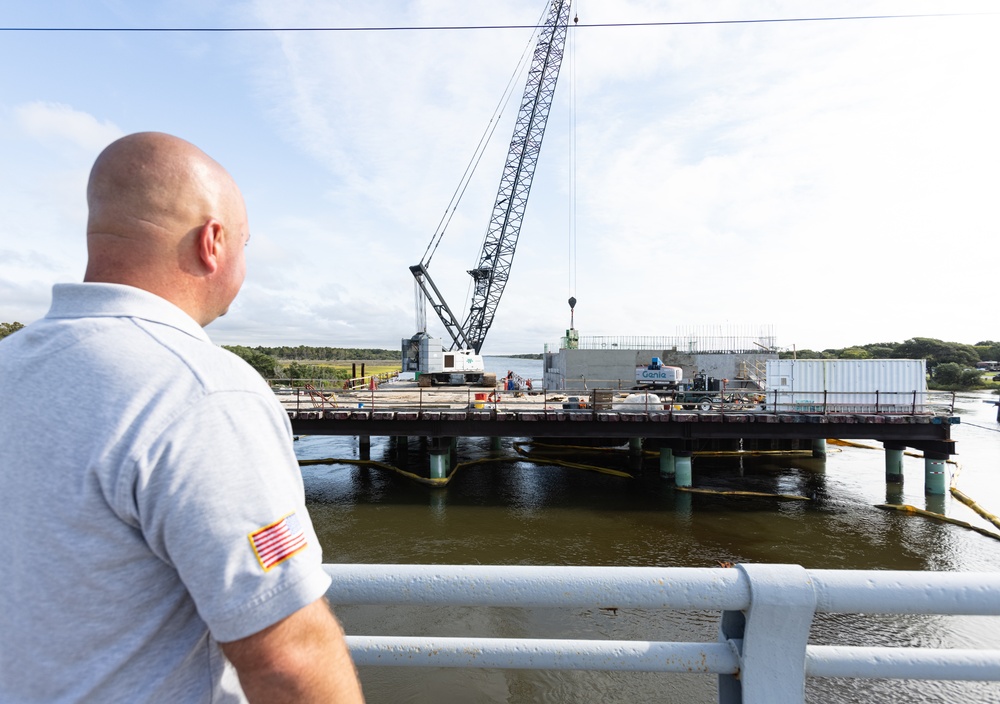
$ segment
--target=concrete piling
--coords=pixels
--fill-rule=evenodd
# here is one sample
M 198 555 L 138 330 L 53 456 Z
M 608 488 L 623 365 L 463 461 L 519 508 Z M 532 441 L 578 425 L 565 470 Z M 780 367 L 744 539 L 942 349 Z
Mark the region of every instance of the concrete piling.
M 932 495 L 943 495 L 947 493 L 948 479 L 946 464 L 947 456 L 934 453 L 925 452 L 925 494 Z
M 897 445 L 888 443 L 884 443 L 885 453 L 885 480 L 887 484 L 902 484 L 904 479 L 903 468 L 904 447 Z
M 688 487 L 692 486 L 692 453 L 689 451 L 674 451 L 675 485 L 681 487 Z
M 674 477 L 675 472 L 675 462 L 672 448 L 666 447 L 661 447 L 659 453 L 660 476 L 664 478 Z
M 811 447 L 812 451 L 812 457 L 817 458 L 825 458 L 827 455 L 827 440 L 824 438 L 820 438 L 816 439 L 812 439 Z
M 447 478 L 450 462 L 451 448 L 449 440 L 442 443 L 434 442 L 428 447 L 430 466 L 430 478 L 435 479 L 443 479 Z

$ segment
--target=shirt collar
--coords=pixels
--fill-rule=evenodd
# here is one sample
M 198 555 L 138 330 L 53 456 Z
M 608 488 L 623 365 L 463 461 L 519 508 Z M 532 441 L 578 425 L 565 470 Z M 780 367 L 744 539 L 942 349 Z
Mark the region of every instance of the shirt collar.
M 201 326 L 184 311 L 169 301 L 145 290 L 121 284 L 87 282 L 55 284 L 52 291 L 52 303 L 46 318 L 125 317 L 131 317 L 168 325 L 199 339 L 211 342 Z

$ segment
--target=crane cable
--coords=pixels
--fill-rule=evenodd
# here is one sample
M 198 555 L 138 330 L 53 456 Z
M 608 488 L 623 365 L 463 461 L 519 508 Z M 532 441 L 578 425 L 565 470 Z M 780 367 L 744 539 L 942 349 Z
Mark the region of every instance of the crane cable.
M 518 79 L 528 62 L 531 47 L 535 44 L 535 36 L 541 29 L 544 10 L 536 28 L 529 39 L 492 115 L 456 188 L 420 261 L 425 267 L 429 267 L 430 261 L 441 241 L 481 159 L 499 124 L 499 118 L 506 108 L 514 94 L 514 89 L 518 84 Z
M 545 19 L 551 12 L 553 0 L 548 0 L 539 19 L 536 31 L 529 40 L 524 56 L 526 56 L 529 49 L 531 48 L 532 60 L 534 60 L 534 50 L 538 48 L 538 39 L 544 30 L 548 29 L 547 20 Z M 462 328 L 468 329 L 472 318 L 472 303 L 474 292 L 474 287 L 478 284 L 474 278 L 470 278 L 467 287 L 465 302 L 465 308 L 470 311 Z M 489 223 L 484 231 L 478 252 L 472 267 L 478 267 L 483 254 L 486 250 L 487 245 L 487 241 L 490 236 L 491 226 Z M 510 200 L 514 199 L 515 193 L 511 193 L 507 205 L 508 216 L 509 214 L 511 205 Z M 527 68 L 527 61 L 518 68 L 519 73 L 525 72 Z M 503 201 L 497 200 L 493 207 L 495 212 L 496 207 Z M 552 28 L 554 38 L 557 27 L 556 23 Z M 541 88 L 539 87 L 539 92 L 536 92 L 535 97 L 536 102 Z M 524 109 L 522 104 L 518 109 Z M 573 0 L 567 0 L 569 4 Z M 551 37 L 549 45 L 551 48 Z M 516 129 L 516 119 L 515 121 L 515 131 Z
M 569 161 L 568 170 L 569 180 L 568 199 L 568 296 L 572 298 L 576 292 L 577 270 L 577 178 L 576 111 L 577 93 L 576 70 L 576 32 L 570 32 L 568 38 L 567 52 L 569 57 L 570 80 L 568 157 Z M 578 11 L 574 16 L 574 27 L 579 22 Z

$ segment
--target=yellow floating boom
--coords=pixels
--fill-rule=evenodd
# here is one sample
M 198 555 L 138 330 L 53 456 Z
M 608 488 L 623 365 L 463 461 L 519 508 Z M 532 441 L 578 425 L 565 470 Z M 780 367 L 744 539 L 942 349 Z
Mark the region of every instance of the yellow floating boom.
M 890 504 L 876 504 L 875 507 L 884 510 L 890 510 L 915 515 L 919 515 L 925 517 L 960 526 L 974 531 L 1000 541 L 1000 535 L 979 527 L 971 525 L 967 522 L 948 517 L 944 515 L 921 509 L 910 505 Z

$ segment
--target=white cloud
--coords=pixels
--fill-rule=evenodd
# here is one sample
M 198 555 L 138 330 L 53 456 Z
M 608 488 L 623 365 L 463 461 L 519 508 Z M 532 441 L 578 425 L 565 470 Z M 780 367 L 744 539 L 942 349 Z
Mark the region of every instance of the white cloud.
M 24 134 L 39 141 L 60 146 L 67 144 L 89 152 L 99 150 L 116 139 L 124 135 L 123 131 L 109 120 L 102 121 L 92 115 L 58 103 L 33 102 L 16 106 L 12 111 L 17 125 Z
M 64 104 L 31 101 L 12 106 L 0 114 L 0 148 L 6 156 L 0 163 L 0 210 L 4 215 L 0 228 L 0 277 L 6 316 L 28 322 L 42 316 L 48 308 L 51 285 L 57 282 L 80 280 L 85 264 L 85 186 L 92 160 L 102 148 L 123 133 L 116 125 Z

